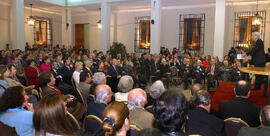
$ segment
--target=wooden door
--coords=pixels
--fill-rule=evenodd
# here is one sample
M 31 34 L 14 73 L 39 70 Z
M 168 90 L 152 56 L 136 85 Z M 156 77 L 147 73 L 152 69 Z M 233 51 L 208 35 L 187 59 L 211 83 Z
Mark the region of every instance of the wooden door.
M 75 27 L 75 46 L 77 49 L 83 47 L 84 47 L 84 24 L 76 24 Z

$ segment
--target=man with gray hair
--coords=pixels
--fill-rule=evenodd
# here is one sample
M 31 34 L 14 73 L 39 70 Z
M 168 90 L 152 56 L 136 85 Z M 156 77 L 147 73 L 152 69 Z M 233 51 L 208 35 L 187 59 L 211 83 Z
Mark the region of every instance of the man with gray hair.
M 133 88 L 134 82 L 133 83 L 133 78 L 130 76 L 124 75 L 126 76 L 121 77 L 119 82 L 118 85 L 118 91 L 120 92 L 115 93 L 115 101 L 122 101 L 126 102 L 128 101 L 128 97 L 129 91 Z
M 98 117 L 102 120 L 102 115 L 104 111 L 104 110 L 109 102 L 111 101 L 112 93 L 111 88 L 107 85 L 99 85 L 96 87 L 95 94 L 95 101 L 93 102 L 88 103 L 87 108 L 87 115 L 94 115 Z
M 260 119 L 259 117 L 261 124 L 261 126 L 257 127 L 259 128 L 249 127 L 242 127 L 239 132 L 238 136 L 269 136 L 270 134 L 270 105 L 265 106 L 261 111 L 260 114 Z
M 95 70 L 93 67 L 93 60 L 91 59 L 87 59 L 83 61 L 85 66 L 84 65 L 83 71 L 89 72 L 91 77 L 93 76 L 96 71 Z
M 102 72 L 96 72 L 93 76 L 93 83 L 97 84 L 98 85 L 102 84 L 103 85 L 107 84 L 106 83 L 106 77 L 104 73 Z
M 190 134 L 194 134 L 212 136 L 222 136 L 224 133 L 224 121 L 210 114 L 209 115 L 211 104 L 211 96 L 207 91 L 203 90 L 200 90 L 194 93 L 193 102 L 195 106 L 195 108 L 189 111 L 188 114 L 188 118 L 186 126 L 187 133 Z
M 128 107 L 130 111 L 129 120 L 130 118 L 130 123 L 131 125 L 135 125 L 141 129 L 150 128 L 152 128 L 153 127 L 154 119 L 153 115 L 149 112 L 147 111 L 143 108 L 147 102 L 147 97 L 145 91 L 140 88 L 136 88 L 136 89 L 131 90 L 128 96 Z
M 260 33 L 258 32 L 253 32 L 252 35 L 252 40 L 255 42 L 253 48 L 246 54 L 251 56 L 251 64 L 255 66 L 256 67 L 265 67 L 265 61 L 266 61 L 265 57 L 264 44 L 262 40 L 260 38 Z M 255 86 L 250 90 L 259 90 L 261 87 L 261 85 L 263 81 L 264 76 L 260 75 L 256 75 Z

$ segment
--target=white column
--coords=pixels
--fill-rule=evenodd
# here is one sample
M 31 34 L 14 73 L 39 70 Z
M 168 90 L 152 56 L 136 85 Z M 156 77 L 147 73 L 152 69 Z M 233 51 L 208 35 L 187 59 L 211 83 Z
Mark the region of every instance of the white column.
M 151 22 L 151 40 L 150 53 L 153 54 L 159 54 L 160 50 L 161 42 L 161 23 L 162 1 L 160 0 L 151 0 L 151 19 L 155 22 L 152 24 Z
M 114 32 L 113 39 L 114 37 L 113 42 L 117 42 L 117 13 L 114 13 Z
M 11 5 L 11 20 L 12 24 L 11 41 L 10 49 L 16 49 L 25 50 L 25 46 L 24 25 L 24 1 L 22 0 L 12 0 Z
M 71 44 L 71 39 L 72 41 L 71 34 L 71 26 L 72 28 L 71 19 L 71 11 L 69 7 L 66 11 L 66 9 L 67 8 L 63 7 L 62 12 L 62 45 L 65 45 L 66 48 L 69 48 L 70 46 L 71 45 L 72 47 L 76 45 L 72 45 Z M 67 23 L 68 25 L 68 30 L 67 27 Z M 66 13 L 67 10 L 67 15 Z M 67 28 L 67 32 L 66 30 Z
M 215 24 L 214 41 L 214 50 L 213 55 L 219 57 L 219 59 L 222 59 L 224 55 L 224 44 L 225 26 L 225 22 L 226 4 L 226 0 L 216 0 L 215 20 Z
M 102 25 L 100 37 L 100 50 L 104 52 L 105 54 L 106 52 L 110 47 L 110 25 L 111 11 L 111 7 L 110 3 L 104 2 L 101 5 L 101 23 Z

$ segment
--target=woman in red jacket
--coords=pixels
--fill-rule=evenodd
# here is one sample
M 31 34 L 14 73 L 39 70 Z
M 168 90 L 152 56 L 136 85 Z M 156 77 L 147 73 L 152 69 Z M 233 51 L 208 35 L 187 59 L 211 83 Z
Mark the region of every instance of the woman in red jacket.
M 28 82 L 28 85 L 35 85 L 35 89 L 38 90 L 39 86 L 38 79 L 40 72 L 39 68 L 35 66 L 35 61 L 33 60 L 29 60 L 28 62 L 27 60 L 27 65 L 29 66 L 25 67 L 24 71 L 25 69 L 25 74 L 27 78 Z

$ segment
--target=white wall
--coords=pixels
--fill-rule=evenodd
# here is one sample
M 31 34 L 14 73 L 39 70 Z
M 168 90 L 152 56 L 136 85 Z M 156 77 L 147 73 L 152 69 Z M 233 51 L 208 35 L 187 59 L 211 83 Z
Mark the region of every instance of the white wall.
M 6 44 L 10 42 L 10 24 L 9 22 L 10 18 L 9 13 L 10 15 L 9 7 L 5 5 L 0 5 L 0 49 L 4 49 Z
M 52 19 L 52 27 L 53 45 L 55 46 L 57 44 L 62 45 L 62 16 L 58 14 L 54 14 L 45 12 L 41 12 L 33 11 L 33 16 L 44 17 L 44 18 L 48 18 Z M 25 25 L 25 42 L 27 42 L 31 45 L 34 44 L 34 26 L 30 25 L 29 26 L 26 22 Z M 25 8 L 25 21 L 30 15 L 30 10 Z
M 0 4 L 0 49 L 5 49 L 5 46 L 8 42 L 9 44 L 11 39 L 10 36 L 11 25 L 10 18 L 10 5 L 6 4 Z M 53 39 L 53 45 L 59 44 L 63 44 L 61 42 L 61 15 L 55 14 L 39 11 L 34 11 L 33 9 L 33 16 L 37 16 L 41 17 L 50 18 L 52 19 Z M 24 13 L 25 23 L 25 42 L 28 42 L 31 46 L 34 42 L 34 37 L 33 26 L 28 25 L 26 22 L 26 17 L 27 19 L 30 15 L 30 10 L 27 8 L 26 7 Z

